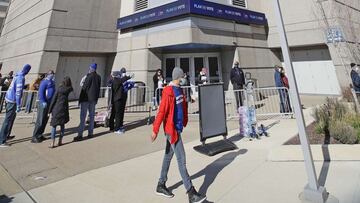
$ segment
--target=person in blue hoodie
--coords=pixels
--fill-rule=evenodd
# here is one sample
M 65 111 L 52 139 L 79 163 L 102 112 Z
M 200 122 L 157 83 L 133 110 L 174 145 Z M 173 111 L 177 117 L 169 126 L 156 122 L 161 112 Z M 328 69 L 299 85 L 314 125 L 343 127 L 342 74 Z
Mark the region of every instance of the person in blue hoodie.
M 16 117 L 16 113 L 17 113 L 21 111 L 21 101 L 23 93 L 25 82 L 25 77 L 29 72 L 31 70 L 31 66 L 29 64 L 25 64 L 21 72 L 17 73 L 15 77 L 12 81 L 8 90 L 7 91 L 5 98 L 6 102 L 6 113 L 5 117 L 0 133 L 0 147 L 7 147 L 10 145 L 5 142 L 10 138 L 11 131 Z
M 49 118 L 48 114 L 49 110 L 49 106 L 51 102 L 55 92 L 55 76 L 54 71 L 50 70 L 47 74 L 46 79 L 42 80 L 39 87 L 38 96 L 39 103 L 38 104 L 37 119 L 36 121 L 32 139 L 31 143 L 39 143 L 45 140 L 45 138 L 43 135 L 44 132 Z

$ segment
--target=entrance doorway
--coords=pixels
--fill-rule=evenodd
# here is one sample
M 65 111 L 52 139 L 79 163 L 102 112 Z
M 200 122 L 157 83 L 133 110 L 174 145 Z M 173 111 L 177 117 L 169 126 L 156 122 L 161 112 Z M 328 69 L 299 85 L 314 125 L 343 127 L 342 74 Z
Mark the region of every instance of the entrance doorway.
M 183 69 L 184 73 L 188 73 L 190 77 L 190 81 L 191 85 L 198 85 L 199 81 L 198 77 L 202 68 L 206 68 L 208 81 L 209 83 L 213 83 L 222 82 L 222 73 L 220 57 L 220 53 L 188 53 L 186 54 L 168 54 L 164 55 L 163 64 L 163 69 L 166 80 L 169 83 L 172 79 L 172 73 L 173 69 L 177 66 Z

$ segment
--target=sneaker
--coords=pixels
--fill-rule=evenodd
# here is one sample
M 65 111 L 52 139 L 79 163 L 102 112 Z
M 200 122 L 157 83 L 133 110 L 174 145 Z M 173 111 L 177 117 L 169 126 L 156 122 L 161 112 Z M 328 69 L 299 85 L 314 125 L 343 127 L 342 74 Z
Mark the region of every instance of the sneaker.
M 120 131 L 123 133 L 125 133 L 125 128 L 120 128 Z
M 31 143 L 41 143 L 43 141 L 41 140 L 36 138 L 32 138 Z
M 93 138 L 93 135 L 90 135 L 89 133 L 88 137 L 89 139 Z
M 113 133 L 120 135 L 124 134 L 125 133 L 121 130 L 118 130 Z
M 15 138 L 15 136 L 9 136 L 8 135 L 7 140 L 11 140 Z
M 4 144 L 0 144 L 0 148 L 3 148 L 10 147 L 10 145 L 6 143 L 2 143 Z
M 82 141 L 83 138 L 81 136 L 77 136 L 73 138 L 74 143 L 75 142 Z
M 156 190 L 156 194 L 162 196 L 169 198 L 173 198 L 174 196 L 174 194 L 170 191 L 168 189 L 165 185 L 165 184 L 158 183 Z
M 190 187 L 192 188 L 186 193 L 188 193 L 189 201 L 191 203 L 200 203 L 206 200 L 206 196 L 204 195 L 199 194 L 195 189 L 194 187 Z

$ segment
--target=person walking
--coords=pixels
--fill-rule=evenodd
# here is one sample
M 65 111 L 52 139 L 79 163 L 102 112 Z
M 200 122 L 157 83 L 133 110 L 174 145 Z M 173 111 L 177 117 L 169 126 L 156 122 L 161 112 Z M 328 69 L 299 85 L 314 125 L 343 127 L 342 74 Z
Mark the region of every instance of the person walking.
M 65 77 L 61 84 L 56 91 L 54 98 L 53 98 L 49 108 L 49 112 L 52 116 L 50 124 L 52 126 L 51 133 L 52 144 L 48 147 L 53 148 L 55 147 L 55 143 L 56 131 L 57 126 L 60 126 L 60 133 L 59 137 L 58 146 L 62 146 L 62 140 L 64 135 L 65 129 L 65 124 L 69 122 L 69 101 L 68 99 L 69 95 L 73 90 L 72 83 L 70 77 Z
M 43 74 L 39 74 L 37 78 L 31 83 L 29 87 L 29 91 L 28 96 L 26 102 L 26 106 L 25 113 L 31 113 L 33 105 L 34 97 L 36 93 L 39 89 L 40 84 L 43 79 L 44 79 L 45 75 Z
M 94 63 L 89 66 L 89 72 L 85 78 L 82 82 L 83 83 L 79 100 L 80 106 L 80 122 L 78 132 L 78 136 L 74 137 L 74 141 L 81 141 L 83 138 L 83 131 L 84 131 L 87 112 L 89 112 L 89 122 L 90 120 L 88 131 L 88 136 L 90 139 L 93 135 L 94 128 L 94 124 L 95 108 L 98 101 L 98 99 L 100 95 L 101 81 L 101 77 L 97 74 L 96 69 L 97 71 L 97 65 L 98 64 Z
M 31 66 L 29 64 L 25 64 L 21 72 L 17 73 L 15 77 L 12 81 L 7 92 L 5 97 L 6 103 L 6 113 L 5 117 L 0 133 L 0 147 L 6 147 L 11 146 L 6 141 L 14 138 L 14 136 L 10 136 L 12 129 L 14 121 L 15 121 L 16 115 L 18 113 L 21 111 L 21 106 L 22 96 L 24 88 L 25 82 L 25 77 L 29 72 L 31 70 Z
M 231 71 L 230 74 L 230 79 L 233 86 L 233 90 L 235 91 L 235 96 L 237 107 L 238 108 L 241 106 L 243 106 L 242 90 L 244 89 L 245 81 L 245 76 L 243 71 L 239 66 L 239 61 L 235 62 L 234 66 Z
M 151 137 L 151 141 L 154 142 L 158 135 L 161 123 L 164 123 L 164 127 L 166 142 L 165 156 L 164 157 L 160 176 L 156 190 L 156 194 L 171 198 L 175 196 L 166 186 L 167 176 L 170 164 L 174 154 L 177 158 L 179 170 L 182 178 L 183 183 L 188 194 L 189 202 L 194 203 L 198 203 L 203 202 L 207 197 L 198 193 L 193 186 L 186 167 L 186 157 L 182 140 L 182 132 L 184 127 L 186 127 L 188 121 L 186 97 L 183 92 L 180 86 L 186 84 L 183 71 L 180 67 L 174 67 L 172 74 L 172 78 L 173 80 L 170 85 L 164 88 L 162 100 L 160 104 L 159 110 L 153 125 L 153 132 Z
M 124 86 L 125 82 L 132 78 L 131 77 L 126 75 L 126 69 L 122 67 L 121 71 L 116 71 L 114 74 L 114 78 L 111 89 L 112 93 L 112 98 L 111 102 L 112 106 L 110 119 L 109 122 L 110 131 L 114 131 L 117 134 L 122 134 L 126 131 L 125 130 L 123 126 L 124 113 L 127 99 L 127 91 L 126 91 Z
M 31 142 L 34 143 L 39 143 L 45 140 L 45 138 L 43 135 L 44 132 L 49 118 L 48 111 L 49 113 L 49 106 L 55 93 L 55 76 L 54 71 L 50 70 L 47 74 L 45 79 L 41 81 L 39 88 L 38 95 L 39 103 L 38 101 L 37 115 L 37 119 L 35 125 Z

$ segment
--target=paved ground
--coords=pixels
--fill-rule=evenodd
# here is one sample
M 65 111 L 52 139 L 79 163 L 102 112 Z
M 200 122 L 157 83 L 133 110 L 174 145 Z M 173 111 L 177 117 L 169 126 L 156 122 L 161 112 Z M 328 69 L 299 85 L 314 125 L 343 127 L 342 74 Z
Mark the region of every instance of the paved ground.
M 18 139 L 11 148 L 0 150 L 0 162 L 2 166 L 0 170 L 0 202 L 168 202 L 169 200 L 154 195 L 154 188 L 156 184 L 162 160 L 164 143 L 161 137 L 152 145 L 149 141 L 150 127 L 142 124 L 133 125 L 125 135 L 121 136 L 110 134 L 103 128 L 96 129 L 98 137 L 78 143 L 71 143 L 77 123 L 77 113 L 74 109 L 74 121 L 68 126 L 72 129 L 65 138 L 65 146 L 51 150 L 47 148 L 49 142 L 36 145 L 28 143 L 33 129 L 31 125 L 16 124 L 15 133 Z M 198 125 L 196 121 L 191 122 L 184 134 L 185 146 L 187 154 L 187 164 L 195 186 L 202 192 L 207 194 L 209 202 L 276 202 L 283 203 L 300 202 L 298 197 L 306 183 L 306 176 L 303 162 L 299 161 L 291 162 L 286 161 L 276 162 L 267 160 L 269 153 L 297 133 L 295 120 L 270 120 L 263 123 L 267 125 L 277 123 L 270 129 L 271 137 L 252 142 L 240 138 L 237 134 L 237 121 L 228 122 L 231 140 L 237 144 L 239 150 L 228 152 L 211 157 L 207 157 L 194 151 L 192 147 L 199 144 L 198 139 Z M 341 202 L 350 203 L 360 202 L 360 162 L 354 161 L 336 161 L 334 162 L 319 162 L 315 163 L 321 183 L 326 186 L 329 192 Z M 187 202 L 184 189 L 181 185 L 176 163 L 173 163 L 170 170 L 168 185 L 173 189 L 176 196 L 172 202 Z M 136 117 L 128 117 L 126 121 L 136 120 Z M 311 122 L 308 110 L 307 121 Z

